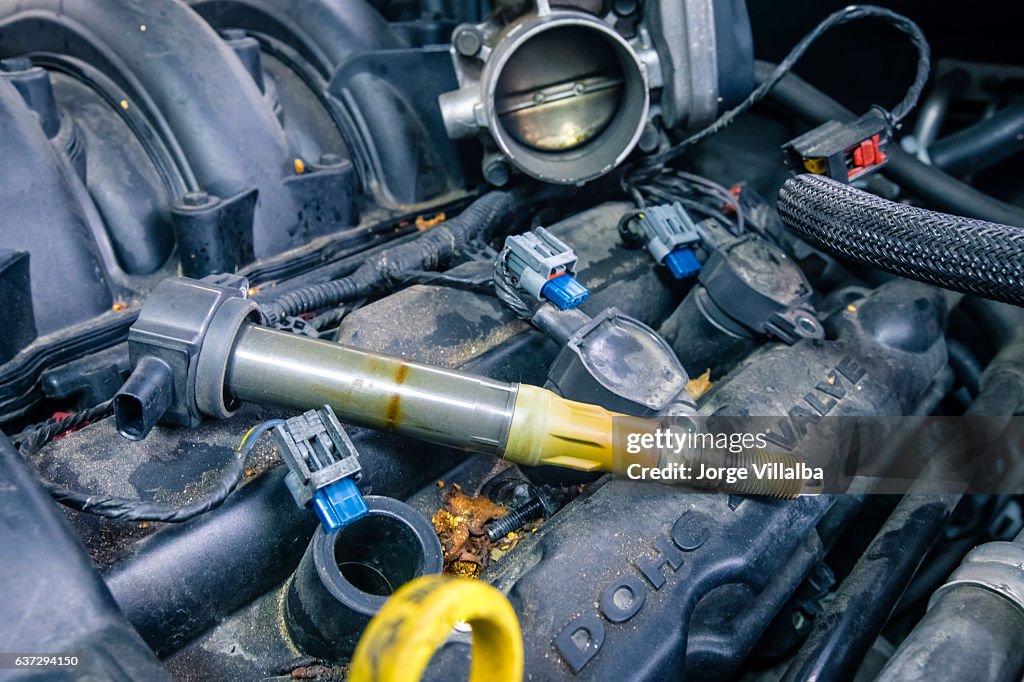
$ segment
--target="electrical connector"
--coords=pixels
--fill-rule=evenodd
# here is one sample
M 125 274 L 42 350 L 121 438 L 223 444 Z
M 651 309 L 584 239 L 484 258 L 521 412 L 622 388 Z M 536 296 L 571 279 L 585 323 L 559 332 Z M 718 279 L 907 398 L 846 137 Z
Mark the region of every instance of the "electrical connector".
M 552 302 L 561 310 L 567 310 L 576 307 L 589 298 L 589 291 L 570 274 L 563 274 L 548 280 L 541 290 L 542 297 Z
M 355 448 L 330 407 L 325 405 L 322 409 L 309 411 L 288 420 L 281 426 L 275 428 L 273 434 L 282 457 L 289 469 L 285 482 L 299 508 L 311 505 L 327 532 L 335 531 L 368 513 L 368 508 L 355 484 L 361 476 L 361 468 Z
M 514 279 L 513 284 L 539 301 L 550 301 L 563 311 L 581 305 L 589 296 L 589 290 L 575 279 L 575 271 L 578 258 L 570 247 L 542 227 L 537 227 L 531 233 L 507 237 L 501 258 L 505 259 L 508 270 Z
M 678 202 L 653 206 L 647 208 L 636 217 L 645 235 L 647 248 L 656 261 L 667 266 L 676 279 L 685 279 L 698 273 L 702 267 L 693 249 L 700 239 L 697 229 L 691 218 Z
M 840 182 L 847 183 L 882 168 L 888 160 L 886 150 L 890 141 L 889 125 L 883 113 L 877 110 L 872 110 L 854 121 L 845 123 L 829 121 L 782 146 L 789 166 L 794 172 L 824 175 Z

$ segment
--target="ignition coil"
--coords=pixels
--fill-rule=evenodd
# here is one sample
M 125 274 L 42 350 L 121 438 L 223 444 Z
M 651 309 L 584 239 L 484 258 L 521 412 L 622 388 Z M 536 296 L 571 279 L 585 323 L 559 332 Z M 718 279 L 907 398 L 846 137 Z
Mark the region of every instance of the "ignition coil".
M 242 400 L 306 410 L 310 405 L 331 405 L 351 424 L 388 431 L 459 449 L 492 454 L 526 466 L 553 465 L 581 470 L 624 473 L 630 465 L 657 467 L 665 454 L 648 449 L 634 454 L 625 448 L 622 435 L 652 433 L 659 428 L 655 421 L 564 398 L 540 387 L 501 381 L 269 329 L 251 319 L 259 308 L 246 297 L 247 281 L 230 285 L 173 277 L 155 287 L 129 334 L 129 350 L 135 366 L 133 372 L 145 375 L 151 368 L 143 359 L 157 356 L 173 370 L 164 383 L 174 387 L 172 405 L 156 405 L 163 413 L 142 414 L 154 404 L 121 392 L 113 404 L 119 432 L 135 439 L 146 437 L 140 426 L 156 423 L 197 424 L 204 416 L 225 417 L 237 410 Z M 343 523 L 362 508 L 354 491 L 354 448 L 327 407 L 288 422 L 276 435 L 294 474 L 290 487 L 299 504 L 313 503 L 327 526 Z M 677 459 L 690 461 L 703 455 L 699 448 L 680 453 Z

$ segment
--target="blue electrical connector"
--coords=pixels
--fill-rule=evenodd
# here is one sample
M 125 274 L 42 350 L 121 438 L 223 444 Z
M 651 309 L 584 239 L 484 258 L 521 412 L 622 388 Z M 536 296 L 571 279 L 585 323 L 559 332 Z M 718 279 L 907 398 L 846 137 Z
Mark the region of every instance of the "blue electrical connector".
M 578 258 L 570 247 L 542 227 L 537 227 L 531 232 L 520 235 L 509 236 L 506 240 L 504 249 L 500 257 L 504 259 L 509 272 L 514 279 L 513 284 L 539 301 L 549 301 L 562 310 L 573 309 L 589 298 L 589 290 L 575 279 L 576 266 Z
M 664 257 L 663 263 L 672 273 L 676 279 L 685 279 L 701 272 L 702 266 L 693 250 L 688 247 L 679 247 Z
M 647 248 L 657 262 L 664 264 L 671 272 L 676 279 L 685 279 L 699 273 L 702 267 L 693 248 L 701 240 L 694 222 L 678 202 L 649 207 L 637 216 L 639 223 L 645 234 Z
M 311 505 L 327 532 L 333 531 L 362 516 L 367 513 L 367 506 L 361 494 L 354 481 L 350 478 L 344 478 L 317 491 L 311 501 Z
M 541 290 L 542 297 L 552 302 L 561 310 L 567 310 L 576 307 L 588 299 L 589 293 L 588 289 L 581 284 L 571 274 L 563 274 L 548 280 Z
M 284 481 L 299 507 L 312 506 L 326 532 L 332 532 L 367 514 L 368 508 L 356 484 L 361 477 L 361 468 L 355 448 L 330 407 L 325 405 L 321 410 L 307 412 L 285 421 L 284 425 L 275 428 L 273 433 L 282 457 L 289 469 Z

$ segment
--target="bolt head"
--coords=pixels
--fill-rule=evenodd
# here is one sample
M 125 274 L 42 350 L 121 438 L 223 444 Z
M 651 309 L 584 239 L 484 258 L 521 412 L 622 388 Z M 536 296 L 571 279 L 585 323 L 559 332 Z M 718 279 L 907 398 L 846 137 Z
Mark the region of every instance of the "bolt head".
M 236 28 L 222 29 L 220 32 L 221 37 L 226 41 L 235 41 L 242 40 L 248 37 L 246 31 Z
M 192 192 L 189 192 L 182 196 L 181 201 L 182 205 L 189 207 L 199 207 L 204 206 L 210 202 L 210 196 L 207 192 L 201 191 L 196 191 Z
M 32 68 L 32 61 L 27 57 L 23 56 L 19 56 L 0 60 L 0 72 L 9 73 L 18 73 L 27 71 Z
M 477 29 L 473 28 L 465 28 L 458 31 L 454 38 L 454 45 L 457 52 L 464 57 L 471 57 L 479 53 L 483 43 L 482 37 Z
M 511 173 L 509 166 L 504 160 L 496 159 L 486 164 L 483 172 L 485 181 L 496 187 L 501 187 L 505 185 L 509 182 Z

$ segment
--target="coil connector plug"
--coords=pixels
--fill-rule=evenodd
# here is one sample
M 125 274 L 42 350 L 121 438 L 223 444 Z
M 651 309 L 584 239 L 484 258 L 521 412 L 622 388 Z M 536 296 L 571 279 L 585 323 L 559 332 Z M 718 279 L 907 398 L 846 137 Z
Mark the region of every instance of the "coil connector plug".
M 539 301 L 549 301 L 563 311 L 577 307 L 589 298 L 589 290 L 575 279 L 577 256 L 569 246 L 542 227 L 537 227 L 532 232 L 508 237 L 499 258 L 503 259 L 512 278 L 512 284 Z
M 645 236 L 647 249 L 658 263 L 665 265 L 676 279 L 686 279 L 700 272 L 702 266 L 696 255 L 694 248 L 701 240 L 695 224 L 687 213 L 678 202 L 649 207 L 635 216 Z
M 355 447 L 337 419 L 331 407 L 326 405 L 322 409 L 309 411 L 288 420 L 281 426 L 274 428 L 273 435 L 281 455 L 289 469 L 284 481 L 299 507 L 312 506 L 327 533 L 332 532 L 367 514 L 368 507 L 356 485 L 361 476 L 361 468 Z
M 854 121 L 845 123 L 829 121 L 789 142 L 783 148 L 789 166 L 796 173 L 808 172 L 817 175 L 824 175 L 845 184 L 874 172 L 885 165 L 889 159 L 886 150 L 891 138 L 888 120 L 881 110 L 873 109 Z

